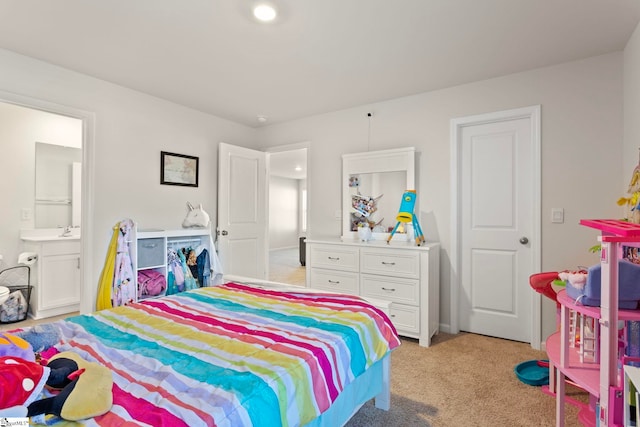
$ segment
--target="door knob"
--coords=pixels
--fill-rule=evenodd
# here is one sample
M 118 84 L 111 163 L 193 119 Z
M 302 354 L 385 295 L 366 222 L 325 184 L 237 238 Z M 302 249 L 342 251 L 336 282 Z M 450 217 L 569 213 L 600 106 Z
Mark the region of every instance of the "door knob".
M 228 234 L 229 233 L 225 230 L 222 230 L 221 234 L 223 235 L 221 236 L 227 236 Z
M 521 237 L 519 240 L 520 243 L 524 245 L 528 243 L 528 241 L 529 241 L 527 237 Z

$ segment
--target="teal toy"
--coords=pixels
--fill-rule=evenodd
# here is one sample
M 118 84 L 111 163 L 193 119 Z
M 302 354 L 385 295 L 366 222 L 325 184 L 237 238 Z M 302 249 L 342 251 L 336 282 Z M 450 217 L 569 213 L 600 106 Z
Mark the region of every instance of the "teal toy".
M 397 223 L 387 239 L 387 243 L 389 243 L 396 232 L 400 224 L 412 223 L 414 230 L 416 246 L 419 246 L 426 241 L 425 239 L 417 217 L 414 213 L 416 198 L 416 190 L 406 190 L 402 197 L 398 215 L 396 217 Z

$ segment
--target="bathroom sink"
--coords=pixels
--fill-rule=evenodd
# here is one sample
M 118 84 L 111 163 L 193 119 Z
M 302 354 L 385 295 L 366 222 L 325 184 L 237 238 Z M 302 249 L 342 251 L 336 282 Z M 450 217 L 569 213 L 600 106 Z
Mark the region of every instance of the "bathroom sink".
M 72 228 L 69 232 L 65 232 L 60 228 L 50 228 L 48 229 L 41 229 L 21 230 L 20 237 L 23 241 L 31 241 L 35 242 L 42 241 L 71 240 L 75 240 L 80 239 L 81 232 L 80 228 Z

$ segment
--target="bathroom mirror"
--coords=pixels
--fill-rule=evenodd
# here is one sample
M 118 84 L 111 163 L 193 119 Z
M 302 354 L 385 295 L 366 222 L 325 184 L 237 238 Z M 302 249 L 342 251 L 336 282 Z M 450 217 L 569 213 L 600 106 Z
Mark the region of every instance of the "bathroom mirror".
M 80 227 L 81 185 L 81 171 L 82 149 L 78 148 L 39 142 L 35 142 L 35 209 L 34 214 L 35 228 L 53 228 L 71 226 Z
M 377 239 L 386 239 L 390 231 L 397 224 L 396 218 L 401 201 L 402 194 L 409 189 L 415 189 L 415 151 L 414 147 L 349 154 L 342 155 L 343 166 L 342 177 L 342 240 L 357 240 L 357 228 L 359 223 L 368 223 L 373 229 L 372 238 Z M 394 240 L 403 238 L 402 234 L 399 229 L 394 236 Z

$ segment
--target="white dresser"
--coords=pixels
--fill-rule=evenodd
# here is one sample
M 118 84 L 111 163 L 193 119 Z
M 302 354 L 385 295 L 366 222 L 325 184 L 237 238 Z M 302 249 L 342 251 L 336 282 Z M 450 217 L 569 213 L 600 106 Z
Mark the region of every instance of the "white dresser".
M 390 317 L 400 335 L 419 339 L 419 344 L 426 347 L 430 345 L 431 337 L 439 331 L 439 243 L 428 242 L 422 246 L 416 246 L 414 242 L 391 241 L 389 245 L 385 240 L 375 240 L 367 242 L 345 241 L 334 239 L 306 239 L 307 261 L 307 286 L 313 288 L 358 295 L 390 302 Z

